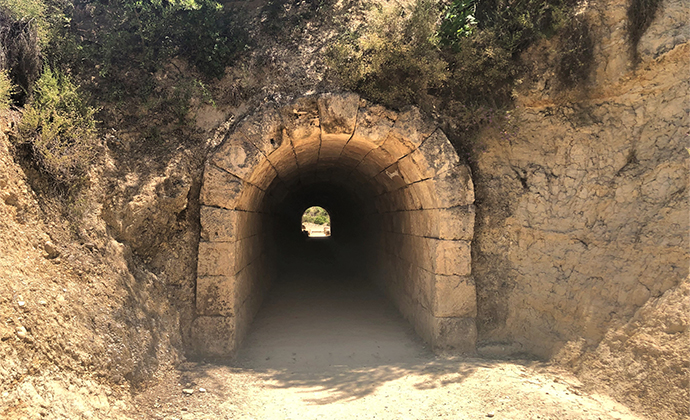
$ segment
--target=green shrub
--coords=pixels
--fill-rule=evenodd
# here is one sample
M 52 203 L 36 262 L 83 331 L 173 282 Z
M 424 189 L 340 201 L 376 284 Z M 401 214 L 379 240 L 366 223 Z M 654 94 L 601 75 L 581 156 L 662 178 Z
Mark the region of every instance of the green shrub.
M 392 107 L 398 107 L 415 102 L 430 89 L 440 88 L 449 76 L 446 62 L 441 58 L 436 31 L 438 12 L 436 3 L 430 0 L 419 0 L 409 11 L 400 6 L 376 10 L 368 21 L 369 25 L 365 30 L 358 32 L 347 32 L 327 52 L 327 60 L 331 68 L 336 70 L 346 87 L 359 92 L 371 99 Z
M 12 100 L 19 105 L 23 105 L 30 96 L 34 83 L 40 75 L 41 65 L 40 50 L 36 28 L 31 17 L 16 18 L 14 14 L 5 9 L 0 8 L 0 70 L 6 70 L 11 81 L 17 88 L 12 93 Z
M 87 27 L 91 36 L 76 47 L 85 62 L 99 66 L 101 76 L 106 77 L 119 70 L 135 67 L 151 72 L 155 71 L 170 58 L 180 56 L 186 59 L 207 77 L 222 77 L 225 68 L 244 50 L 248 38 L 244 32 L 239 30 L 234 13 L 226 12 L 221 3 L 214 0 L 179 0 L 173 1 L 151 0 L 145 1 L 113 0 L 106 2 L 87 0 L 89 6 L 87 15 L 75 24 L 74 32 Z
M 12 101 L 11 96 L 14 91 L 14 87 L 6 71 L 0 71 L 0 111 L 4 111 L 8 109 L 12 105 Z
M 96 132 L 94 116 L 95 110 L 87 104 L 76 85 L 65 75 L 46 68 L 36 84 L 33 100 L 25 109 L 19 128 L 19 140 L 30 149 L 31 155 L 39 169 L 59 186 L 71 188 L 81 182 L 95 156 Z

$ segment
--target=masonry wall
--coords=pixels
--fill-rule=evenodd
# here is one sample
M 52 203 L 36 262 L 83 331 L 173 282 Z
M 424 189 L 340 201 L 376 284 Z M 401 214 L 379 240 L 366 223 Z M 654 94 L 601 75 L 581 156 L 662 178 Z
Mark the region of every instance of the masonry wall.
M 362 101 L 355 94 L 323 94 L 301 98 L 283 107 L 267 106 L 241 122 L 208 159 L 200 195 L 202 226 L 196 294 L 196 318 L 193 332 L 200 354 L 219 357 L 230 356 L 245 335 L 269 285 L 275 277 L 277 250 L 271 248 L 282 240 L 274 224 L 291 219 L 290 213 L 317 203 L 301 203 L 300 199 L 321 188 L 341 191 L 353 199 L 343 207 L 355 208 L 375 245 L 367 262 L 367 277 L 381 285 L 423 338 L 435 348 L 457 352 L 473 352 L 476 338 L 475 318 L 476 308 L 475 291 L 470 269 L 474 193 L 470 170 L 462 163 L 443 132 L 423 118 L 417 109 L 410 108 L 399 113 Z

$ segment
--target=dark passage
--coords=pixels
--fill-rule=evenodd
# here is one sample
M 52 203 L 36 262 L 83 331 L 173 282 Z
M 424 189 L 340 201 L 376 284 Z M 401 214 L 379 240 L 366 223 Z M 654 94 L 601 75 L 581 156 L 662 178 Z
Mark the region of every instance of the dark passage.
M 275 226 L 272 242 L 276 246 L 271 251 L 279 273 L 254 321 L 238 355 L 238 363 L 246 367 L 302 370 L 321 369 L 331 366 L 369 366 L 403 361 L 429 354 L 422 341 L 373 281 L 375 260 L 372 247 L 375 243 L 377 229 L 369 225 L 366 214 L 367 206 L 349 191 L 331 185 L 313 186 L 287 198 L 278 205 L 279 222 Z M 320 205 L 329 211 L 334 235 L 326 238 L 308 238 L 300 230 L 300 220 L 303 210 L 312 205 Z

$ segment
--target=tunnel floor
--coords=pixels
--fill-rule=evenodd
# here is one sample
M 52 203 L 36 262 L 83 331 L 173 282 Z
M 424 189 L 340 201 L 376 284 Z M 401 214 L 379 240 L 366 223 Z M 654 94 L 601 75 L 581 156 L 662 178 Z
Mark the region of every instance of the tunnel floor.
M 428 359 L 434 356 L 393 305 L 357 266 L 357 258 L 346 258 L 335 250 L 335 245 L 330 238 L 309 238 L 300 246 L 290 248 L 290 252 L 282 256 L 281 275 L 270 291 L 251 326 L 250 331 L 239 351 L 236 359 L 238 366 L 254 368 L 289 369 L 297 371 L 343 366 L 368 366 Z
M 528 361 L 503 361 L 433 355 L 392 305 L 368 279 L 366 267 L 357 267 L 364 260 L 329 238 L 313 238 L 281 247 L 280 276 L 261 307 L 235 360 L 231 364 L 183 363 L 155 386 L 137 396 L 136 419 L 145 413 L 154 418 L 189 420 L 209 419 L 268 420 L 284 419 L 323 420 L 377 419 L 381 420 L 457 418 L 480 419 L 491 417 L 506 419 L 611 420 L 643 420 L 608 397 L 598 394 L 587 394 L 577 379 L 543 363 Z

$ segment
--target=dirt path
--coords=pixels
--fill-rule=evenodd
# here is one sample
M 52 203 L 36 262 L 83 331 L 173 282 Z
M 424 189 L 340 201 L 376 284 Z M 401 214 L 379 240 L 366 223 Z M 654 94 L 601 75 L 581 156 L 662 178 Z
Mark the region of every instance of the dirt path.
M 479 359 L 435 357 L 388 302 L 371 287 L 365 287 L 346 275 L 326 283 L 313 273 L 291 282 L 276 285 L 257 318 L 236 360 L 228 366 L 213 364 L 185 364 L 158 385 L 138 397 L 139 408 L 136 417 L 150 419 L 412 419 L 575 419 L 641 419 L 603 395 L 585 394 L 576 379 L 541 363 L 524 361 L 505 362 Z M 184 395 L 183 388 L 195 389 L 193 395 Z

